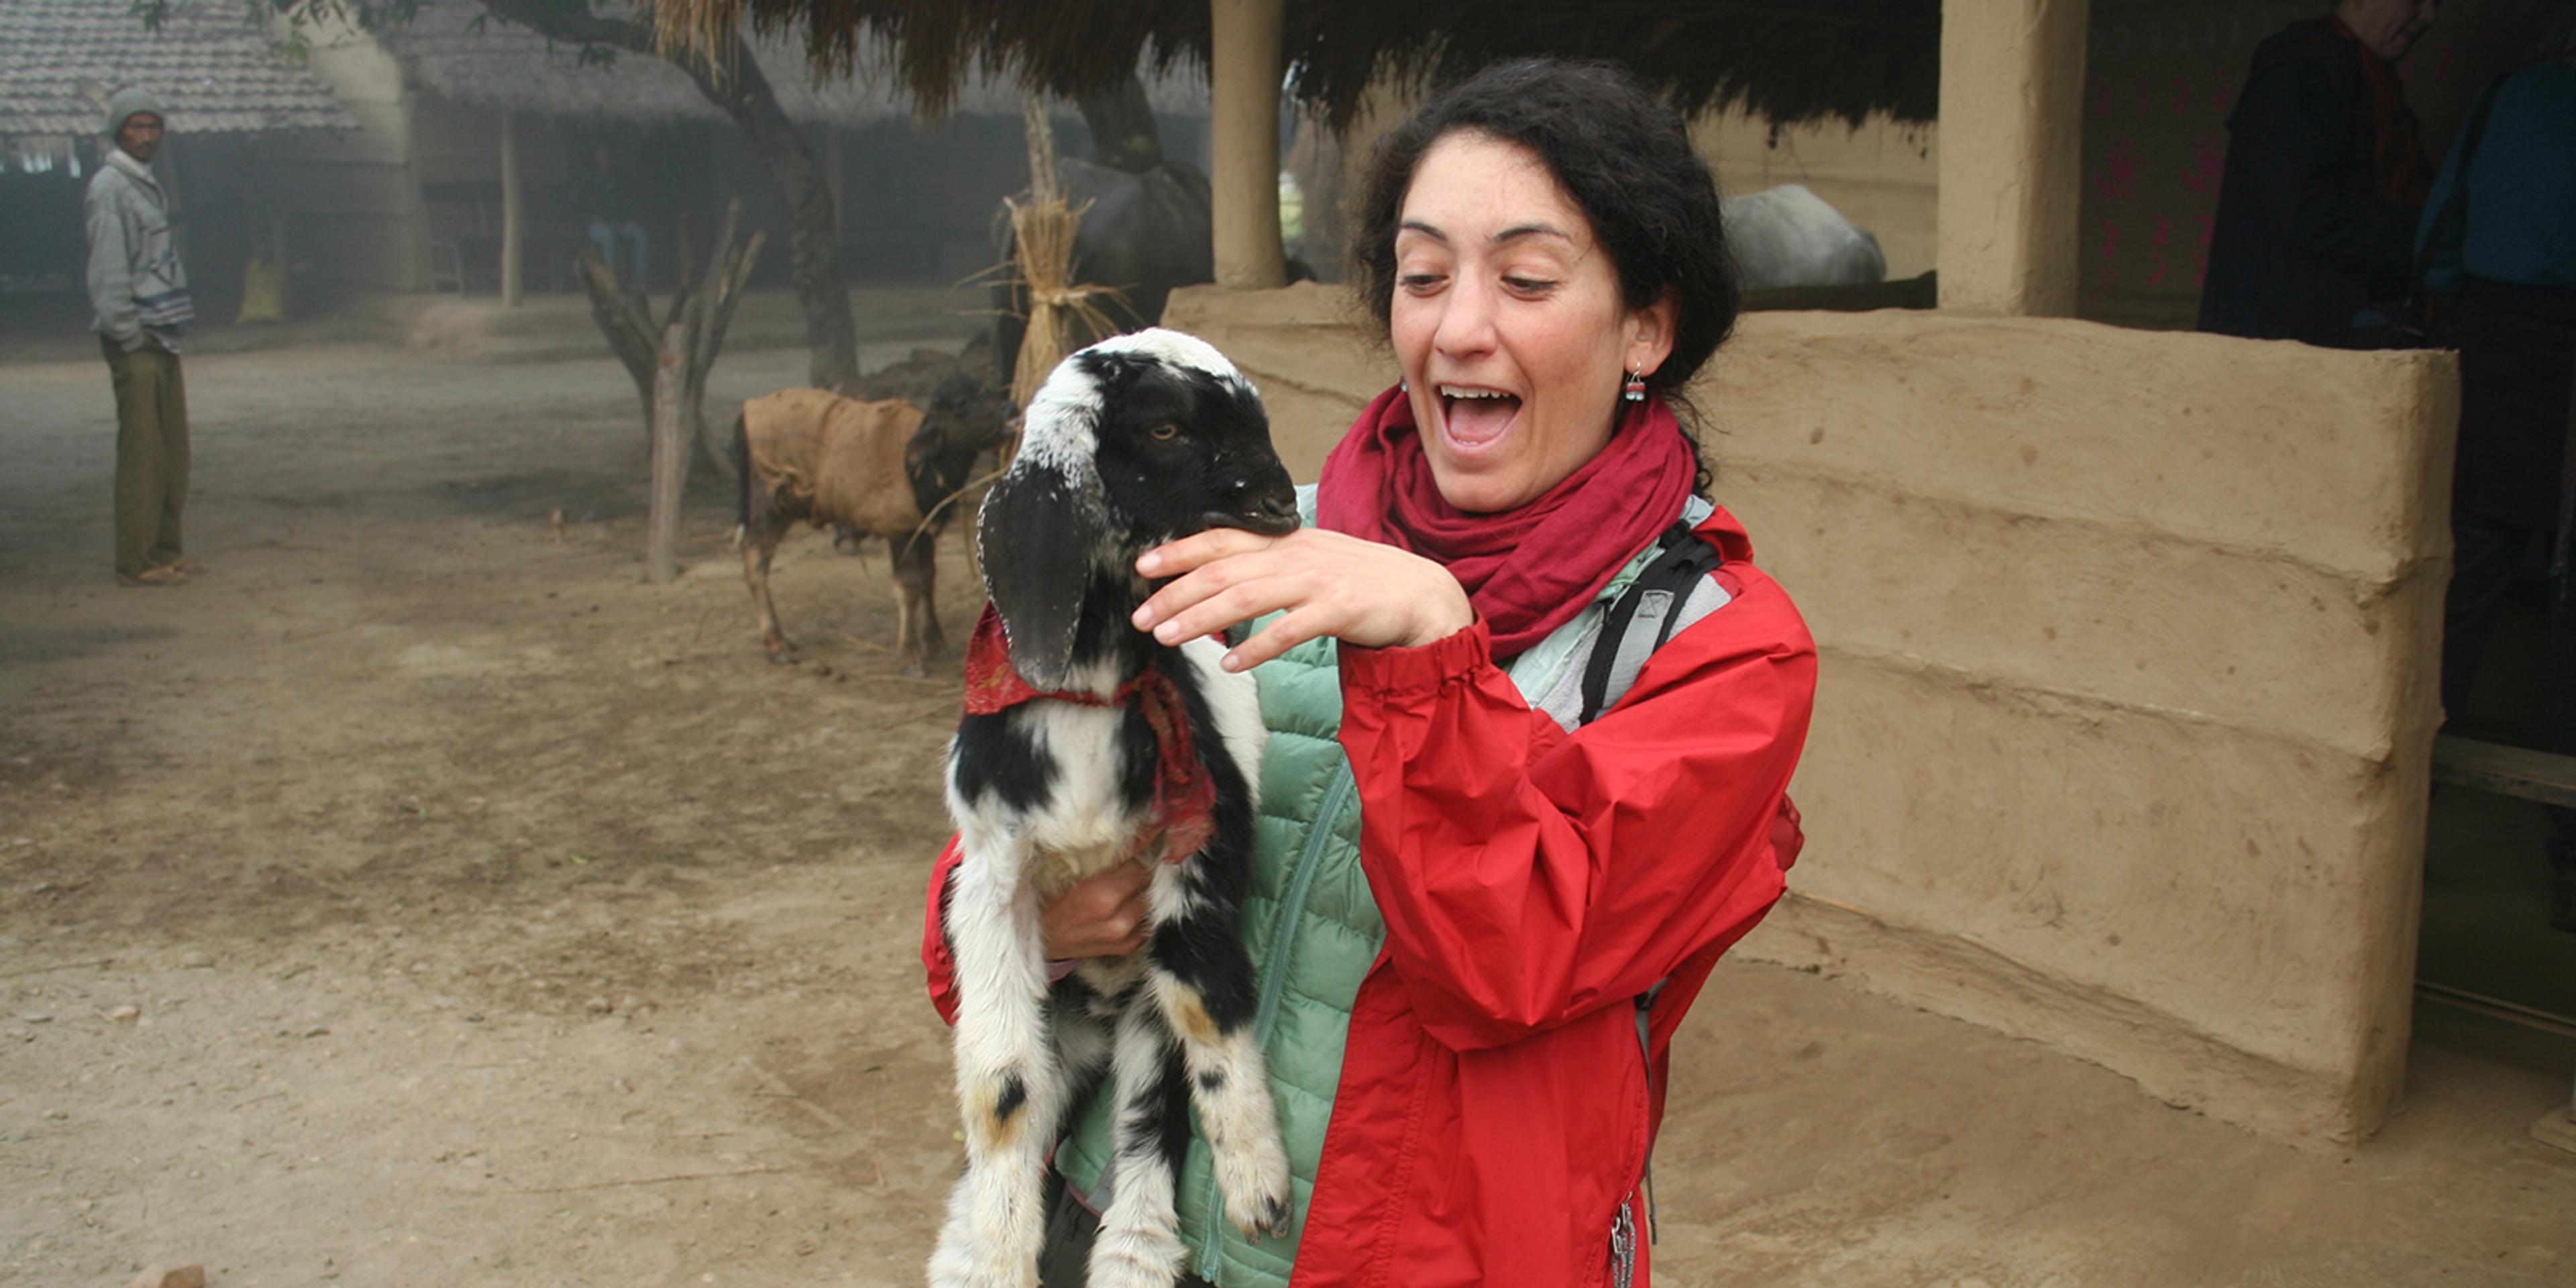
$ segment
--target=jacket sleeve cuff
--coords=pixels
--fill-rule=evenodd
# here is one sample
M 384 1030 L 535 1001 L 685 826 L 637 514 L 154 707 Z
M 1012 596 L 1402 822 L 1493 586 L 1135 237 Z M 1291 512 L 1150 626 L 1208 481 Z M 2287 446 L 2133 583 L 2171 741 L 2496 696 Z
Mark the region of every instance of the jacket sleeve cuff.
M 1481 617 L 1467 627 L 1432 643 L 1411 647 L 1367 648 L 1344 645 L 1338 652 L 1341 683 L 1346 694 L 1364 694 L 1380 701 L 1433 692 L 1450 683 L 1461 681 L 1492 662 L 1490 630 Z

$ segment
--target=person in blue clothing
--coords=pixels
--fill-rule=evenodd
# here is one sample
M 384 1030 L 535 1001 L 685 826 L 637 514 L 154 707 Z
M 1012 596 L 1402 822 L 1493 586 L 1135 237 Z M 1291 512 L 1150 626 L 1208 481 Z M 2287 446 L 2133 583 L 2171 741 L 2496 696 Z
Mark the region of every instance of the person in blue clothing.
M 2478 101 L 2433 186 L 2418 234 L 2428 288 L 2450 303 L 2452 334 L 2460 354 L 2462 400 L 2453 489 L 2454 573 L 2446 604 L 2441 696 L 2447 713 L 2460 713 L 2499 608 L 2534 536 L 2550 541 L 2550 732 L 2554 751 L 2576 754 L 2576 597 L 2567 572 L 2570 543 L 2569 436 L 2576 368 L 2576 0 L 2555 0 L 2545 29 L 2539 62 L 2495 81 Z M 2552 924 L 2576 933 L 2576 810 L 2558 808 L 2554 817 Z
M 576 186 L 576 199 L 583 212 L 586 234 L 599 251 L 605 265 L 622 283 L 641 288 L 647 281 L 649 238 L 637 216 L 636 194 L 613 161 L 609 144 L 601 143 L 595 147 L 592 170 L 582 175 Z M 629 252 L 622 261 L 619 252 L 621 245 Z
M 2395 347 L 2409 343 L 2406 302 L 2415 284 L 2411 237 L 2433 172 L 2395 67 L 2435 18 L 2435 0 L 2340 0 L 2321 16 L 2292 24 L 2260 45 L 2227 123 L 2231 135 L 2214 218 L 2198 326 L 2201 331 L 2353 349 Z

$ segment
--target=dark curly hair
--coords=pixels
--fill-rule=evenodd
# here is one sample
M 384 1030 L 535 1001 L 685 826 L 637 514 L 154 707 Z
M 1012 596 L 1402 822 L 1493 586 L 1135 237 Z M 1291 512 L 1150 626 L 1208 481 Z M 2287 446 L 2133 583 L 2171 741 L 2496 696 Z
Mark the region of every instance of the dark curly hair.
M 1616 268 L 1624 302 L 1631 310 L 1652 305 L 1670 289 L 1679 303 L 1672 354 L 1646 381 L 1649 390 L 1686 410 L 1681 390 L 1731 332 L 1740 306 L 1737 270 L 1724 245 L 1718 196 L 1713 178 L 1691 147 L 1683 121 L 1613 63 L 1524 58 L 1498 63 L 1439 93 L 1376 145 L 1352 213 L 1352 280 L 1382 333 L 1388 328 L 1395 280 L 1395 241 L 1404 199 L 1418 165 L 1434 144 L 1451 133 L 1474 132 L 1517 144 L 1537 155 L 1585 217 Z

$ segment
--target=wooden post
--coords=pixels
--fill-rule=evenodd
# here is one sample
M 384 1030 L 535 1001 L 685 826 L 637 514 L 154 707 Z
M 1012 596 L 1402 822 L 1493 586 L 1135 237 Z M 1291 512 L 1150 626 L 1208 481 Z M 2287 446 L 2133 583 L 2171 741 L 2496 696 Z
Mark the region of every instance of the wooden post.
M 1283 81 L 1284 0 L 1211 0 L 1211 168 L 1214 269 L 1218 284 L 1239 289 L 1271 289 L 1287 283 L 1278 207 L 1279 145 L 1279 104 Z
M 500 259 L 500 278 L 502 301 L 505 307 L 517 308 L 523 301 L 523 243 L 525 226 L 519 152 L 514 114 L 505 110 L 500 117 L 500 162 L 502 201 L 502 219 Z
M 686 475 L 690 445 L 683 393 L 692 327 L 688 318 L 674 319 L 663 331 L 657 355 L 651 414 L 650 485 L 646 558 L 646 578 L 657 585 L 675 581 L 678 571 L 677 541 L 681 495 Z
M 2025 316 L 2069 316 L 2077 306 L 2083 88 L 2089 0 L 1946 0 L 1942 6 L 1938 220 L 1939 305 L 1943 310 Z

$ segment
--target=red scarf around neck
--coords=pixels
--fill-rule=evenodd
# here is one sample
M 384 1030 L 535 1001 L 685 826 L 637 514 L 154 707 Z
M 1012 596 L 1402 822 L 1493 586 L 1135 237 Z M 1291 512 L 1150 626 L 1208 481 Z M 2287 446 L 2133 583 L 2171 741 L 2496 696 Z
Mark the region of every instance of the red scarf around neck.
M 1516 656 L 1577 615 L 1630 559 L 1673 521 L 1696 479 L 1696 456 L 1668 406 L 1659 397 L 1622 405 L 1621 419 L 1605 448 L 1550 490 L 1513 511 L 1475 515 L 1455 510 L 1441 497 L 1401 385 L 1374 400 L 1327 459 L 1321 473 L 1318 503 L 1319 526 L 1412 551 L 1441 563 L 1456 577 L 1490 631 L 1496 657 Z
M 2352 45 L 2371 90 L 2374 133 L 2374 191 L 2384 199 L 2420 206 L 2427 200 L 2435 174 L 2421 139 L 2420 123 L 2404 100 L 2403 88 L 2394 67 L 2365 45 L 2339 16 L 2328 16 L 2329 29 Z
M 1108 697 L 1085 691 L 1041 691 L 1032 686 L 1011 665 L 1001 618 L 988 602 L 971 635 L 965 658 L 964 709 L 970 715 L 991 715 L 1033 700 L 1046 699 L 1100 707 L 1132 707 L 1144 715 L 1156 738 L 1159 761 L 1150 811 L 1151 825 L 1139 832 L 1125 858 L 1144 859 L 1159 842 L 1163 861 L 1177 863 L 1201 850 L 1213 835 L 1214 783 L 1199 761 L 1184 699 L 1175 682 L 1153 666 L 1127 681 Z

